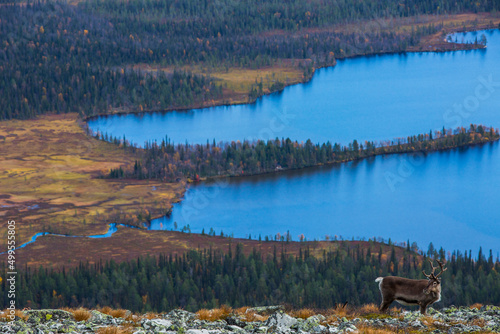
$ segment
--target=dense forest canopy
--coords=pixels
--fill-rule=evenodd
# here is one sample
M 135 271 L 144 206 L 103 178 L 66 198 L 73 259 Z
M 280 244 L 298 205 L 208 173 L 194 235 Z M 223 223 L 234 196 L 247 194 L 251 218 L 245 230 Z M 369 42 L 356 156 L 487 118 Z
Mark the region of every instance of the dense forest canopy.
M 398 33 L 369 24 L 364 25 L 359 23 L 381 18 L 396 18 L 429 14 L 472 12 L 492 12 L 500 9 L 499 1 L 397 1 L 393 0 L 331 1 L 318 0 L 306 1 L 264 1 L 256 0 L 234 1 L 183 0 L 179 1 L 135 0 L 83 1 L 75 5 L 53 0 L 29 1 L 24 5 L 17 5 L 9 0 L 1 0 L 0 25 L 0 119 L 27 118 L 49 112 L 63 113 L 77 111 L 83 115 L 103 114 L 115 109 L 139 111 L 144 110 L 158 110 L 190 106 L 221 97 L 222 88 L 209 77 L 187 73 L 183 71 L 161 75 L 143 70 L 132 70 L 132 65 L 145 64 L 178 68 L 185 65 L 262 67 L 287 59 L 308 59 L 312 61 L 308 66 L 333 64 L 335 58 L 361 54 L 401 51 L 419 42 L 421 36 L 435 33 L 439 27 L 432 25 L 415 27 L 409 31 Z M 353 29 L 335 29 L 334 26 L 354 22 Z
M 281 1 L 277 0 L 233 0 L 211 1 L 185 0 L 181 1 L 135 0 L 130 1 L 114 0 L 109 1 L 91 0 L 81 5 L 89 12 L 96 12 L 115 21 L 122 31 L 135 32 L 143 30 L 150 32 L 163 32 L 169 34 L 188 35 L 191 31 L 193 37 L 205 38 L 227 36 L 237 36 L 273 30 L 295 31 L 304 28 L 329 26 L 335 24 L 350 23 L 379 18 L 396 18 L 427 14 L 449 14 L 465 12 L 488 12 L 499 9 L 499 4 L 494 1 L 429 1 L 360 0 L 335 1 L 319 0 L 304 1 L 300 0 Z M 126 17 L 132 17 L 130 24 L 126 24 Z
M 82 264 L 74 269 L 58 271 L 41 268 L 37 270 L 27 269 L 19 271 L 16 282 L 16 304 L 20 307 L 42 308 L 111 306 L 140 312 L 153 311 L 163 312 L 180 307 L 193 312 L 201 308 L 212 308 L 225 304 L 235 307 L 254 305 L 272 305 L 288 303 L 297 308 L 304 307 L 331 308 L 337 303 L 347 302 L 351 305 L 381 302 L 378 286 L 374 281 L 378 276 L 395 275 L 423 279 L 421 271 L 429 268 L 426 258 L 414 252 L 408 247 L 402 253 L 393 246 L 390 255 L 382 254 L 382 245 L 371 241 L 368 247 L 354 246 L 348 242 L 341 242 L 336 250 L 325 252 L 318 257 L 312 256 L 305 243 L 298 256 L 287 256 L 275 248 L 274 255 L 265 256 L 255 250 L 246 256 L 240 243 L 234 251 L 192 251 L 181 256 L 148 257 L 118 264 L 113 261 L 94 265 Z M 448 270 L 442 275 L 443 295 L 442 302 L 435 304 L 436 308 L 452 305 L 469 305 L 473 303 L 500 304 L 500 262 L 494 260 L 491 251 L 487 259 L 480 249 L 477 261 L 470 254 L 457 252 L 450 255 L 446 264 Z M 6 290 L 8 286 L 5 279 L 0 285 L 0 307 L 4 309 L 8 302 Z M 426 256 L 443 259 L 446 252 L 429 249 Z M 3 277 L 7 268 L 2 268 L 0 273 Z M 286 248 L 286 242 L 282 242 L 280 248 Z

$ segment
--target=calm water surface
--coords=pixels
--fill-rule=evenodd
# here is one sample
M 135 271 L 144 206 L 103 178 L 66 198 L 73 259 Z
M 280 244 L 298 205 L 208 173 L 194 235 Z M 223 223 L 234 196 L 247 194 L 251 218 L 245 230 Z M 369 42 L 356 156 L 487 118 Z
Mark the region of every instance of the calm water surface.
M 189 225 L 193 232 L 207 231 L 211 228 L 239 237 L 282 234 L 289 231 L 295 241 L 301 233 L 310 239 L 338 235 L 348 238 L 379 236 L 399 241 L 415 241 L 425 250 L 430 242 L 448 249 L 492 249 L 495 255 L 500 252 L 500 217 L 497 193 L 500 186 L 500 152 L 498 143 L 483 146 L 417 156 L 385 156 L 338 166 L 330 166 L 280 174 L 229 180 L 218 184 L 201 184 L 188 189 L 184 201 L 175 205 L 171 219 L 155 220 L 151 227 L 155 229 L 172 229 L 175 221 L 179 227 Z M 90 127 L 140 144 L 147 140 L 160 140 L 167 135 L 176 142 L 204 142 L 208 139 L 225 140 L 285 137 L 300 140 L 311 138 L 314 142 L 335 141 L 345 143 L 354 139 L 383 140 L 447 127 L 466 126 L 471 123 L 481 123 L 500 127 L 500 31 L 487 31 L 488 50 L 465 51 L 436 54 L 432 53 L 362 57 L 339 62 L 337 67 L 319 70 L 310 83 L 288 87 L 281 93 L 263 97 L 256 104 L 179 112 L 102 117 L 89 122 Z M 468 33 L 464 38 L 475 39 L 474 33 Z

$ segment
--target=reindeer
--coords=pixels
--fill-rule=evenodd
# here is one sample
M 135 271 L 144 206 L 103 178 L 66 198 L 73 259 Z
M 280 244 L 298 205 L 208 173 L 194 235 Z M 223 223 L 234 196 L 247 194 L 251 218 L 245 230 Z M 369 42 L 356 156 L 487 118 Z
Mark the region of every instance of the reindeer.
M 393 301 L 395 301 L 403 305 L 419 305 L 421 314 L 426 314 L 426 308 L 430 305 L 441 300 L 441 281 L 439 278 L 446 269 L 441 261 L 437 261 L 440 267 L 441 272 L 436 275 L 433 272 L 438 268 L 433 266 L 433 262 L 429 259 L 433 271 L 428 276 L 423 270 L 422 272 L 428 279 L 424 279 L 418 280 L 392 276 L 383 277 L 379 277 L 374 281 L 379 283 L 379 287 L 382 297 L 382 302 L 380 306 L 380 311 L 385 312 Z

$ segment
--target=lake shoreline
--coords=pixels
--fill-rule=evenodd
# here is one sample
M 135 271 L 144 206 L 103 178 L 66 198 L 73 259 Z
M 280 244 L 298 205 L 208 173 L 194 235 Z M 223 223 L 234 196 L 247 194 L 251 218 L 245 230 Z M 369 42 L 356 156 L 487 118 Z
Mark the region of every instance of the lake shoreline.
M 403 155 L 406 154 L 423 154 L 450 151 L 455 149 L 466 148 L 484 145 L 489 143 L 493 143 L 500 140 L 500 138 L 496 137 L 491 139 L 490 138 L 477 142 L 463 144 L 455 146 L 426 150 L 405 151 L 391 152 L 384 152 L 376 153 L 361 157 L 357 157 L 339 161 L 326 162 L 308 166 L 293 168 L 282 168 L 278 170 L 269 171 L 265 171 L 257 173 L 247 174 L 231 174 L 207 177 L 202 178 L 198 181 L 188 179 L 187 183 L 209 182 L 229 177 L 230 178 L 243 178 L 252 176 L 269 175 L 301 170 L 310 169 L 326 166 L 340 165 L 351 162 L 357 161 L 361 161 L 379 156 Z
M 336 58 L 333 64 L 313 67 L 311 74 L 300 80 L 289 83 L 283 83 L 282 89 L 266 92 L 259 95 L 252 99 L 247 92 L 245 96 L 246 100 L 238 100 L 231 102 L 227 102 L 225 98 L 220 99 L 209 105 L 202 103 L 195 103 L 189 106 L 181 107 L 175 107 L 164 109 L 153 109 L 145 111 L 127 110 L 120 110 L 109 113 L 101 113 L 83 118 L 84 123 L 100 117 L 119 115 L 137 114 L 166 113 L 177 111 L 181 112 L 193 110 L 201 110 L 216 107 L 225 107 L 250 104 L 254 104 L 260 98 L 276 93 L 282 92 L 285 88 L 310 82 L 313 78 L 317 70 L 325 68 L 334 68 L 339 60 L 341 61 L 363 57 L 370 57 L 410 53 L 441 53 L 459 51 L 466 51 L 486 49 L 487 45 L 449 42 L 442 38 L 435 38 L 442 35 L 446 36 L 450 34 L 459 33 L 471 32 L 483 30 L 489 30 L 500 29 L 500 23 L 496 25 L 495 23 L 462 29 L 443 29 L 437 33 L 423 37 L 419 44 L 404 51 L 385 51 L 379 52 L 358 54 L 349 56 L 340 56 Z M 300 59 L 298 63 L 306 63 L 309 59 Z M 425 43 L 425 38 L 431 38 L 432 40 Z M 280 67 L 273 67 L 279 72 Z

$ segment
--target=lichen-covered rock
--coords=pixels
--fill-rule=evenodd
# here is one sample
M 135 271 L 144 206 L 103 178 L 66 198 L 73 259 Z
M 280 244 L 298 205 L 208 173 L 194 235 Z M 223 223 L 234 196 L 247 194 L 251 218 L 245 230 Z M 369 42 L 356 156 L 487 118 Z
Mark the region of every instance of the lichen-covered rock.
M 275 305 L 277 306 L 266 306 L 249 308 L 247 311 L 248 312 L 254 312 L 261 315 L 270 315 L 280 311 L 284 311 L 284 306 L 280 305 Z
M 91 316 L 88 321 L 92 323 L 97 324 L 112 325 L 113 323 L 113 317 L 109 315 L 105 314 L 95 310 L 92 310 L 91 312 Z
M 232 325 L 228 325 L 228 328 L 230 332 L 238 334 L 246 334 L 247 332 L 242 328 L 238 326 Z
M 190 312 L 183 310 L 177 309 L 179 310 L 173 310 L 164 316 L 165 320 L 169 320 L 173 323 L 171 328 L 176 330 L 181 331 L 186 328 L 189 328 L 191 323 L 195 320 L 196 320 L 196 315 Z
M 232 326 L 236 326 L 242 328 L 246 326 L 248 324 L 240 318 L 236 316 L 231 316 L 227 318 L 226 318 L 225 322 L 226 321 L 228 325 Z
M 0 326 L 0 332 L 3 333 L 7 333 L 5 334 L 10 333 L 8 334 L 13 333 L 14 333 L 14 329 L 13 331 L 12 326 L 6 325 L 2 325 L 4 326 Z
M 166 318 L 168 318 L 180 321 L 187 323 L 187 322 L 192 320 L 196 318 L 195 314 L 192 313 L 184 310 L 178 309 L 174 310 L 173 310 L 166 315 Z
M 48 309 L 44 310 L 28 310 L 23 312 L 28 318 L 28 323 L 43 323 L 53 320 L 51 321 L 70 320 L 68 319 L 74 320 L 74 317 L 72 313 L 66 311 L 55 309 Z
M 164 319 L 143 319 L 141 322 L 142 327 L 146 330 L 150 330 L 156 333 L 159 332 L 164 332 L 168 330 L 177 331 L 177 327 L 174 325 L 172 321 Z
M 323 322 L 327 319 L 322 315 L 320 313 L 319 315 L 315 315 L 308 318 L 304 321 L 299 323 L 298 329 L 305 332 L 316 332 L 315 329 L 317 327 Z
M 422 328 L 425 326 L 420 322 L 421 321 L 417 319 L 413 321 L 410 323 L 410 327 L 411 326 L 415 328 Z
M 348 321 L 347 321 L 339 324 L 338 329 L 340 333 L 348 333 L 355 332 L 357 331 L 357 327 L 352 323 Z
M 277 312 L 270 316 L 264 325 L 268 328 L 268 332 L 275 333 L 291 333 L 291 327 L 296 325 L 298 321 L 294 318 L 285 313 L 281 312 Z
M 190 329 L 188 330 L 187 330 L 186 334 L 219 334 L 223 333 L 223 332 L 219 330 L 215 330 L 199 329 Z

